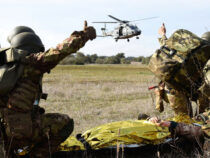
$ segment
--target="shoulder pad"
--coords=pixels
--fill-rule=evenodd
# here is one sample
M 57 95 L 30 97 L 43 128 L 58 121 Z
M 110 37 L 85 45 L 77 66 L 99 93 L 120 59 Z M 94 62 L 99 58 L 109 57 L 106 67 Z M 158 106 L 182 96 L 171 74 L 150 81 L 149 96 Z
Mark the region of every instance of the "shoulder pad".
M 0 48 L 0 53 L 3 52 L 7 51 L 7 50 L 11 48 Z
M 179 30 L 178 30 L 172 34 L 170 38 L 166 41 L 166 44 L 169 48 L 174 49 L 180 52 L 184 52 L 182 53 L 188 52 L 200 46 L 202 41 L 203 41 L 203 40 L 191 32 L 187 30 L 181 29 Z
M 9 48 L 6 52 L 6 61 L 7 63 L 12 62 L 18 61 L 23 57 L 24 57 L 29 53 L 25 51 L 12 48 L 10 50 Z

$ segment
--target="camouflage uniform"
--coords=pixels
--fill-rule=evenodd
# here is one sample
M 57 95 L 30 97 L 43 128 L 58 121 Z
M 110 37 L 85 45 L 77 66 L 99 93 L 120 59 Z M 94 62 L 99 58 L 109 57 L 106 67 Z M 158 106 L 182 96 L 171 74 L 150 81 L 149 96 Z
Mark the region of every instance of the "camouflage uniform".
M 7 151 L 8 155 L 14 151 L 21 148 L 21 149 L 25 146 L 33 146 L 32 150 L 29 155 L 32 157 L 49 157 L 50 153 L 56 151 L 58 145 L 62 142 L 72 133 L 73 129 L 73 119 L 69 118 L 67 115 L 55 113 L 41 114 L 39 112 L 39 108 L 33 105 L 35 100 L 39 98 L 40 92 L 40 82 L 42 79 L 44 73 L 49 72 L 53 68 L 63 59 L 67 56 L 78 51 L 82 47 L 83 47 L 88 40 L 96 37 L 94 28 L 88 26 L 85 31 L 81 31 L 79 32 L 75 31 L 70 37 L 65 40 L 54 49 L 52 48 L 44 52 L 29 55 L 21 60 L 21 64 L 23 64 L 24 68 L 23 73 L 21 77 L 18 81 L 14 89 L 6 96 L 0 98 L 0 111 L 4 126 L 2 126 L 1 131 L 3 131 L 2 137 L 4 141 L 5 149 Z
M 190 114 L 191 116 L 191 110 L 189 100 L 185 95 L 183 92 L 176 90 L 172 88 L 170 88 L 161 81 L 162 85 L 161 84 L 155 89 L 156 101 L 156 109 L 161 112 L 165 111 L 164 110 L 164 106 L 163 101 L 164 101 L 169 104 L 174 111 L 177 115 L 181 113 Z M 161 47 L 165 45 L 166 43 L 167 38 L 165 35 L 158 39 L 161 46 Z
M 198 99 L 199 111 L 203 112 L 204 110 L 205 112 L 205 109 L 210 107 L 210 60 L 209 60 L 204 68 L 204 81 L 202 85 L 199 89 L 200 92 L 199 95 Z
M 155 89 L 156 101 L 156 108 L 159 112 L 163 112 L 164 110 L 164 101 L 170 105 L 176 115 L 183 113 L 186 114 L 190 114 L 190 109 L 188 109 L 189 103 L 189 101 L 187 97 L 182 93 L 174 89 L 170 88 L 167 86 L 166 85 L 162 86 L 159 85 L 158 88 Z
M 202 39 L 190 32 L 186 30 L 180 30 L 176 31 L 168 40 L 165 35 L 161 38 L 159 40 L 161 47 L 151 58 L 149 67 L 158 77 L 162 79 L 171 87 L 176 91 L 176 95 L 170 95 L 171 93 L 166 94 L 162 94 L 162 96 L 169 96 L 171 101 L 170 104 L 174 104 L 177 107 L 184 106 L 190 108 L 189 103 L 190 100 L 198 102 L 199 107 L 197 113 L 204 112 L 210 105 L 210 93 L 209 80 L 210 76 L 209 67 L 209 62 L 207 63 L 210 57 L 209 54 L 210 49 L 210 45 L 208 41 Z M 186 113 L 185 107 L 180 111 Z M 160 98 L 156 100 L 160 100 L 165 97 Z M 191 109 L 186 110 L 188 111 Z

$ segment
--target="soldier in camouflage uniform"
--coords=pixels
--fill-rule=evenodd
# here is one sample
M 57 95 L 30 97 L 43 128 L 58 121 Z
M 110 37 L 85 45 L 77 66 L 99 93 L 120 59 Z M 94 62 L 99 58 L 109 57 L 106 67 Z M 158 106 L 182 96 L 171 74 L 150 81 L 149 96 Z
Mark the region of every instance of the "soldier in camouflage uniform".
M 29 154 L 30 157 L 41 157 L 45 158 L 50 157 L 51 153 L 55 152 L 59 144 L 65 140 L 73 131 L 73 120 L 66 115 L 57 113 L 50 113 L 44 114 L 44 109 L 40 108 L 38 104 L 42 91 L 41 90 L 41 83 L 43 74 L 50 71 L 52 69 L 63 59 L 67 56 L 78 51 L 78 50 L 84 46 L 87 41 L 96 38 L 96 33 L 94 27 L 87 27 L 87 23 L 85 23 L 85 27 L 83 31 L 76 31 L 72 33 L 70 37 L 66 39 L 55 48 L 51 48 L 44 52 L 44 47 L 41 41 L 31 28 L 23 26 L 17 27 L 13 30 L 7 40 L 11 43 L 11 48 L 8 50 L 14 53 L 16 52 L 25 54 L 18 61 L 22 67 L 22 72 L 14 88 L 7 94 L 0 97 L 0 112 L 2 120 L 1 127 L 1 149 L 1 158 L 6 152 L 7 157 L 12 157 L 13 153 L 19 149 L 23 149 L 23 147 L 28 146 L 32 148 Z
M 193 65 L 195 67 L 197 72 L 193 72 L 195 73 L 190 75 L 195 78 L 188 77 L 187 80 L 191 82 L 185 83 L 186 80 L 182 82 L 182 81 L 177 84 L 175 78 L 173 83 L 170 81 L 174 88 L 169 87 L 169 84 L 166 85 L 161 83 L 155 91 L 156 95 L 156 109 L 158 109 L 161 113 L 163 110 L 163 100 L 170 104 L 176 114 L 180 113 L 184 113 L 189 114 L 192 116 L 192 113 L 191 100 L 197 101 L 199 106 L 198 114 L 200 112 L 204 112 L 206 108 L 210 107 L 210 101 L 209 94 L 207 94 L 210 88 L 209 87 L 208 70 L 209 64 L 207 63 L 204 69 L 198 67 L 202 66 L 202 62 L 205 63 L 204 60 L 195 66 Z M 158 39 L 163 49 L 167 49 L 167 44 L 171 41 L 170 45 L 176 44 L 178 45 L 179 43 L 176 42 L 177 39 L 175 39 L 179 36 L 179 32 L 183 34 L 186 32 L 186 34 L 192 34 L 189 32 L 186 31 L 188 30 L 180 30 L 175 36 L 168 41 L 166 35 L 166 30 L 164 25 L 164 23 L 160 29 L 159 28 L 159 33 L 162 37 Z M 204 48 L 203 50 L 204 54 L 203 59 L 207 59 L 208 61 L 209 56 L 208 49 L 205 49 L 205 45 L 210 41 L 210 33 L 208 32 L 202 36 L 204 47 L 198 47 L 197 51 L 200 51 L 199 48 Z M 183 56 L 183 57 L 178 54 L 175 56 L 173 56 L 173 52 L 172 50 L 169 54 L 171 53 L 173 57 L 174 58 L 181 63 L 182 63 L 184 59 L 188 58 Z M 174 77 L 172 74 L 174 73 L 172 70 L 178 71 L 174 68 L 170 70 L 170 63 L 169 66 L 167 70 L 164 71 L 168 71 L 166 75 L 168 74 Z M 189 46 L 194 47 L 191 49 L 195 49 L 197 43 L 198 43 L 195 35 L 191 35 L 196 38 L 195 39 L 196 43 L 195 45 Z M 179 46 L 179 49 L 184 52 L 185 47 L 180 44 Z M 195 79 L 196 74 L 200 77 L 196 82 L 192 80 Z M 170 62 L 175 62 L 167 58 L 167 64 Z M 183 73 L 186 74 L 185 69 L 184 69 L 179 73 Z M 188 85 L 188 90 L 184 90 L 185 87 L 186 88 Z M 191 64 L 196 64 L 195 61 Z M 197 57 L 197 59 L 201 58 L 202 57 Z M 201 82 L 203 85 L 199 85 Z M 189 63 L 188 67 L 190 67 Z
M 164 101 L 170 105 L 176 115 L 183 113 L 191 115 L 192 112 L 190 103 L 188 98 L 180 91 L 178 91 L 168 86 L 162 81 L 161 81 L 158 86 L 159 87 L 155 88 L 156 102 L 156 108 L 159 112 L 163 112 L 164 110 L 164 105 L 163 101 Z M 164 46 L 167 39 L 166 34 L 166 29 L 164 23 L 159 30 L 158 32 L 161 36 L 162 37 L 158 39 L 161 46 Z

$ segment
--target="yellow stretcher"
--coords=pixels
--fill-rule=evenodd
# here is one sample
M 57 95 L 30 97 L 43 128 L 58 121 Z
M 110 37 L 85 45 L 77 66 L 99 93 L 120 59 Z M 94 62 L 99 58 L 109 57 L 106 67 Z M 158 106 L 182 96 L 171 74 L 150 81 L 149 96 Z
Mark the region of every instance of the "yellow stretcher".
M 170 133 L 168 129 L 168 128 L 156 126 L 156 125 L 152 123 L 145 120 L 130 120 L 128 121 L 122 121 L 110 123 L 93 128 L 84 132 L 81 136 L 85 141 L 87 143 L 91 146 L 91 149 L 95 150 L 108 147 L 115 146 L 121 144 L 121 145 L 138 144 L 159 144 L 163 142 L 168 138 L 170 137 Z M 72 136 L 68 137 L 66 141 L 62 143 L 59 148 L 61 152 L 62 151 L 87 150 L 83 143 Z M 170 119 L 169 120 L 178 122 L 189 123 L 195 123 L 195 121 L 191 119 L 186 115 L 180 115 Z

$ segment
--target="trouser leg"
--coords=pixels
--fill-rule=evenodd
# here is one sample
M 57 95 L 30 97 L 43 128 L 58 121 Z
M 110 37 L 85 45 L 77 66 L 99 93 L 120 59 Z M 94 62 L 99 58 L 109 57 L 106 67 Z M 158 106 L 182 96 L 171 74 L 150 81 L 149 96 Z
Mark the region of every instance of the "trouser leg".
M 46 114 L 41 116 L 41 130 L 43 137 L 43 138 L 40 142 L 36 144 L 32 151 L 31 150 L 30 156 L 36 158 L 45 158 L 50 157 L 51 154 L 52 156 L 52 153 L 56 152 L 59 145 L 64 141 L 65 141 L 68 136 L 72 133 L 74 125 L 73 120 L 66 115 L 62 114 L 52 113 L 50 114 Z
M 164 91 L 165 90 L 155 89 L 156 101 L 156 108 L 159 112 L 163 112 L 164 110 L 163 97 L 164 93 L 163 95 Z
M 170 106 L 171 106 L 175 113 L 176 114 L 186 114 L 188 115 L 190 113 L 191 109 L 189 106 L 189 101 L 187 97 L 184 94 L 176 92 L 173 94 L 168 94 L 168 98 Z
M 198 102 L 199 106 L 199 113 L 201 113 L 205 112 L 206 109 L 210 107 L 210 101 L 208 97 L 204 96 L 200 96 L 198 101 L 200 102 Z

